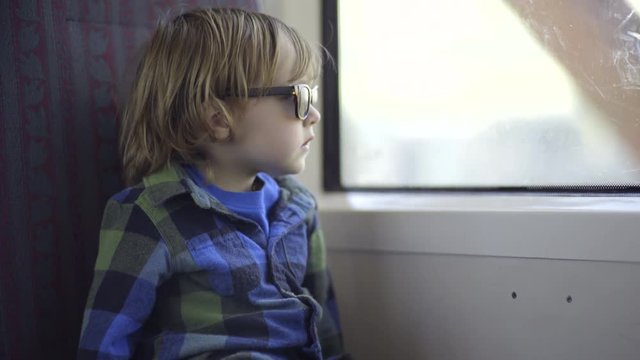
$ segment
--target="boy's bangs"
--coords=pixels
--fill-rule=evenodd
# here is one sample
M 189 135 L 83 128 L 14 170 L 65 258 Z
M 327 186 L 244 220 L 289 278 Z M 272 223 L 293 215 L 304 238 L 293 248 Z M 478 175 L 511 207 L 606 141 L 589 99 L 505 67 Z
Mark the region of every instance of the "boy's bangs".
M 289 80 L 292 82 L 304 82 L 309 84 L 313 84 L 319 79 L 321 68 L 321 57 L 319 51 L 314 48 L 305 40 L 301 38 L 299 34 L 290 28 L 285 27 L 280 30 L 290 39 L 296 55 L 293 72 Z
M 292 72 L 288 81 L 292 83 L 300 83 L 315 84 L 320 76 L 322 59 L 319 51 L 315 49 L 292 28 L 274 19 L 273 26 L 273 38 L 264 37 L 258 42 L 251 44 L 251 50 L 248 51 L 249 67 L 248 72 L 240 66 L 232 76 L 234 80 L 228 89 L 235 95 L 236 99 L 225 99 L 240 104 L 244 104 L 249 100 L 248 93 L 248 88 L 266 88 L 274 85 L 274 78 L 280 54 L 276 48 L 281 48 L 283 44 L 277 44 L 279 33 L 292 44 L 295 55 Z M 237 81 L 244 76 L 245 81 Z

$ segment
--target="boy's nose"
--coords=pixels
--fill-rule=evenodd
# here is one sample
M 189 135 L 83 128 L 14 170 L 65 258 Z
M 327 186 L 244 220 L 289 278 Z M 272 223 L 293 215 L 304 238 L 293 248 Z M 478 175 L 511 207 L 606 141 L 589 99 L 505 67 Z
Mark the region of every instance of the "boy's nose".
M 313 106 L 310 106 L 309 112 L 307 117 L 305 120 L 305 125 L 310 126 L 314 125 L 320 121 L 321 119 L 321 115 L 319 111 Z

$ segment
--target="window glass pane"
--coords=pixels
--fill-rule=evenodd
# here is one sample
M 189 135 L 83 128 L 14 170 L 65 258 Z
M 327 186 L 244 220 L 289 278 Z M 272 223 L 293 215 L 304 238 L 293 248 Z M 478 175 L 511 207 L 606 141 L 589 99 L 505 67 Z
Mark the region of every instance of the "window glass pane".
M 634 2 L 590 0 L 454 0 L 396 1 L 346 0 L 338 2 L 341 163 L 341 182 L 346 187 L 445 187 L 640 184 L 640 21 L 633 10 Z

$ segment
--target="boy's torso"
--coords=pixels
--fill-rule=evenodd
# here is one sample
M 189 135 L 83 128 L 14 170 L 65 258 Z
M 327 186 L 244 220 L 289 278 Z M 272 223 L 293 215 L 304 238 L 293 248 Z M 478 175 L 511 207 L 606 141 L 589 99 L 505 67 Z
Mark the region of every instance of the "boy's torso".
M 277 180 L 281 188 L 280 199 L 270 214 L 270 232 L 267 237 L 256 223 L 233 214 L 203 189 L 197 186 L 176 166 L 171 166 L 145 179 L 143 184 L 113 197 L 125 206 L 128 202 L 141 210 L 154 225 L 166 247 L 165 261 L 169 270 L 157 290 L 154 308 L 144 327 L 140 357 L 161 353 L 184 357 L 210 350 L 254 349 L 261 350 L 309 347 L 309 353 L 317 353 L 317 336 L 316 325 L 321 311 L 317 303 L 302 286 L 307 265 L 309 226 L 315 210 L 315 204 L 310 194 L 292 179 L 284 178 Z M 133 212 L 128 227 L 135 228 Z

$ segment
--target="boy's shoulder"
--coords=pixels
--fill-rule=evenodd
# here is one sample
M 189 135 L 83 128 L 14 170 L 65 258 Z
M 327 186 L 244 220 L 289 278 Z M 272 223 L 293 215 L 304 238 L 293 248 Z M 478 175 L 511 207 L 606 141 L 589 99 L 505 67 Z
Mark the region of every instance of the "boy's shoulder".
M 302 183 L 293 176 L 289 175 L 274 178 L 282 190 L 280 192 L 282 204 L 283 202 L 291 209 L 301 217 L 309 224 L 314 224 L 317 216 L 317 203 L 315 197 L 311 191 L 306 188 Z
M 111 200 L 115 201 L 121 204 L 136 204 L 142 207 L 159 206 L 169 199 L 179 195 L 188 193 L 189 189 L 185 182 L 185 175 L 178 165 L 170 164 L 161 169 L 145 177 L 138 183 L 132 186 L 126 188 L 112 196 Z
M 126 204 L 134 204 L 140 196 L 144 190 L 144 186 L 141 182 L 137 184 L 132 186 L 127 187 L 123 189 L 117 193 L 111 196 L 110 200 L 118 203 L 123 205 Z
M 292 175 L 285 175 L 274 178 L 278 185 L 282 191 L 282 196 L 285 197 L 285 200 L 296 199 L 299 201 L 308 202 L 312 207 L 316 208 L 316 201 L 315 197 L 311 191 L 307 189 L 305 185 L 303 184 Z

